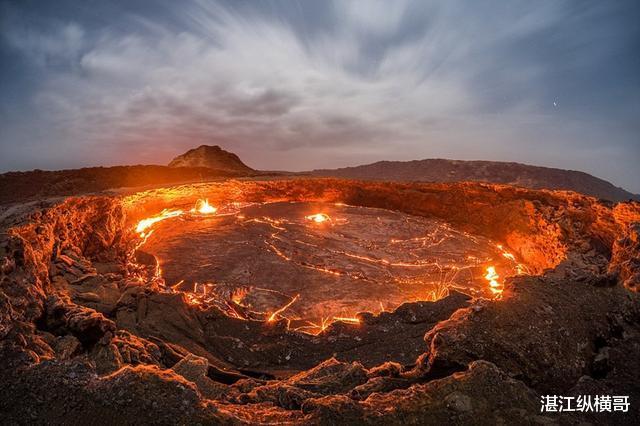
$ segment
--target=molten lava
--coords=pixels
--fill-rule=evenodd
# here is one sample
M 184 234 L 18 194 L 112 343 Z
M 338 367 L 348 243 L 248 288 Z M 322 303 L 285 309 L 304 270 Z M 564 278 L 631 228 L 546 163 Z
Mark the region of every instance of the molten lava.
M 333 319 L 334 321 L 343 322 L 350 324 L 360 324 L 360 320 L 358 318 L 352 317 L 333 317 Z
M 297 301 L 300 295 L 299 294 L 292 298 L 292 300 L 282 307 L 274 312 L 270 315 L 267 321 L 269 322 L 273 322 L 277 317 L 277 316 L 281 314 L 294 303 Z
M 449 225 L 419 218 L 405 217 L 400 214 L 335 204 L 331 207 L 340 213 L 337 220 L 322 212 L 323 205 L 314 206 L 319 213 L 303 215 L 308 206 L 288 203 L 229 203 L 218 208 L 210 204 L 208 199 L 199 199 L 191 209 L 166 209 L 154 216 L 140 220 L 134 230 L 140 238 L 134 252 L 144 245 L 157 245 L 159 241 L 174 240 L 173 234 L 190 243 L 175 248 L 191 260 L 198 257 L 190 247 L 192 243 L 208 247 L 207 253 L 221 253 L 220 258 L 240 263 L 247 277 L 260 281 L 260 287 L 246 281 L 240 286 L 235 275 L 225 273 L 224 262 L 208 255 L 201 264 L 216 271 L 214 275 L 197 273 L 185 275 L 167 274 L 164 269 L 175 268 L 172 251 L 152 255 L 156 261 L 154 270 L 148 269 L 146 276 L 169 292 L 183 293 L 188 304 L 205 307 L 216 306 L 230 316 L 239 319 L 259 319 L 268 323 L 283 319 L 293 329 L 312 334 L 320 334 L 335 322 L 358 325 L 360 320 L 355 312 L 372 310 L 372 298 L 388 296 L 384 303 L 375 301 L 381 312 L 391 312 L 404 301 L 435 301 L 448 296 L 450 288 L 473 292 L 480 297 L 489 291 L 498 300 L 504 290 L 497 268 L 507 275 L 527 270 L 502 245 L 493 243 L 493 252 L 483 239 L 452 229 Z M 305 280 L 304 294 L 291 293 L 278 287 L 278 277 L 283 275 Z M 185 217 L 178 226 L 159 228 L 150 240 L 155 223 L 179 216 Z M 475 280 L 473 269 L 486 267 L 485 279 Z M 317 226 L 329 222 L 331 227 L 299 227 L 301 218 Z M 324 300 L 322 295 L 330 285 L 336 286 L 336 294 Z M 354 305 L 338 312 L 336 306 L 342 298 Z M 143 270 L 132 261 L 132 269 L 140 280 L 145 278 Z M 215 222 L 200 220 L 204 215 L 216 215 L 220 220 Z M 204 241 L 199 241 L 205 231 L 214 233 Z M 310 296 L 317 297 L 321 303 L 310 302 Z M 282 299 L 269 299 L 278 293 Z M 165 279 L 178 283 L 169 286 Z M 266 277 L 263 270 L 271 271 Z
M 215 207 L 210 205 L 207 199 L 201 200 L 203 199 L 199 199 L 196 203 L 195 207 L 191 210 L 191 212 L 203 214 L 212 214 L 216 213 L 218 209 Z
M 140 220 L 137 225 L 135 231 L 137 233 L 143 238 L 147 237 L 151 233 L 147 231 L 156 223 L 166 219 L 183 215 L 185 211 L 178 209 L 165 209 L 160 214 Z M 216 213 L 218 209 L 215 207 L 210 205 L 207 199 L 199 199 L 196 203 L 195 207 L 190 210 L 191 213 L 210 214 Z
M 164 209 L 160 214 L 139 221 L 136 227 L 135 231 L 142 237 L 148 236 L 147 230 L 156 223 L 163 220 L 173 217 L 179 216 L 183 214 L 183 210 L 168 210 Z
M 494 266 L 488 266 L 486 269 L 486 274 L 484 277 L 489 283 L 490 289 L 492 293 L 496 295 L 500 295 L 503 291 L 501 284 L 497 280 L 499 277 Z
M 322 223 L 326 221 L 330 221 L 331 219 L 327 214 L 323 213 L 318 213 L 304 217 L 308 220 L 312 221 L 316 223 Z

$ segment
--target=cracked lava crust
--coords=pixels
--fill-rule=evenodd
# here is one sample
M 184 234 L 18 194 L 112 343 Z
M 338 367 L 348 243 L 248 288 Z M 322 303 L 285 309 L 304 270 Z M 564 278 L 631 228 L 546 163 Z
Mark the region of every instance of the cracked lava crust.
M 361 423 L 384 424 L 463 422 L 544 422 L 539 413 L 539 394 L 628 394 L 637 398 L 640 349 L 638 286 L 640 279 L 640 205 L 634 202 L 611 204 L 570 192 L 529 190 L 507 186 L 479 184 L 414 184 L 370 183 L 331 179 L 280 179 L 182 185 L 138 192 L 73 197 L 5 207 L 2 211 L 2 289 L 0 293 L 0 347 L 3 364 L 0 408 L 10 422 L 44 421 L 99 414 L 104 422 L 204 423 Z M 638 419 L 637 403 L 630 413 L 616 417 L 618 423 Z M 571 419 L 593 421 L 587 413 Z
M 407 301 L 435 301 L 447 295 L 450 288 L 476 295 L 487 295 L 486 269 L 490 267 L 508 275 L 515 275 L 518 265 L 514 258 L 499 245 L 487 239 L 456 230 L 444 222 L 382 209 L 348 206 L 343 204 L 274 202 L 242 205 L 233 203 L 212 209 L 209 213 L 177 216 L 153 226 L 153 232 L 138 249 L 154 255 L 160 269 L 159 274 L 173 289 L 192 293 L 192 300 L 221 304 L 230 303 L 236 317 L 272 320 L 286 318 L 293 329 L 318 332 L 335 318 L 355 318 L 357 312 L 391 311 Z

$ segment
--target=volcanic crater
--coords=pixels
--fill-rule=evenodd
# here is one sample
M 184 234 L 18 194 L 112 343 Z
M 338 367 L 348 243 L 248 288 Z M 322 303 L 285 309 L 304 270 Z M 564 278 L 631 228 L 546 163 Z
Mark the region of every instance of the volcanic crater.
M 17 390 L 2 396 L 2 407 L 11 419 L 44 418 L 53 411 L 63 416 L 72 399 L 79 415 L 101 412 L 109 422 L 133 418 L 162 423 L 359 423 L 388 424 L 469 421 L 483 414 L 487 419 L 529 423 L 546 420 L 538 415 L 540 392 L 573 394 L 608 390 L 638 395 L 640 313 L 638 308 L 640 203 L 632 202 L 614 204 L 569 192 L 536 190 L 478 183 L 410 184 L 303 178 L 268 180 L 237 180 L 61 198 L 4 208 L 3 213 L 0 350 L 5 364 L 1 379 Z M 27 409 L 15 400 L 29 393 L 37 395 Z M 488 407 L 503 406 L 505 400 L 514 402 L 498 413 Z
M 203 212 L 170 217 L 153 226 L 153 231 L 138 249 L 156 256 L 160 275 L 173 290 L 190 292 L 203 302 L 232 303 L 228 308 L 237 316 L 268 319 L 286 318 L 294 329 L 318 332 L 336 317 L 354 323 L 356 312 L 393 310 L 406 301 L 435 301 L 447 295 L 449 289 L 454 288 L 472 295 L 495 296 L 501 289 L 487 286 L 486 269 L 498 270 L 506 276 L 515 275 L 519 266 L 512 255 L 490 240 L 456 230 L 443 221 L 378 208 L 350 206 L 339 203 L 305 202 L 231 203 Z

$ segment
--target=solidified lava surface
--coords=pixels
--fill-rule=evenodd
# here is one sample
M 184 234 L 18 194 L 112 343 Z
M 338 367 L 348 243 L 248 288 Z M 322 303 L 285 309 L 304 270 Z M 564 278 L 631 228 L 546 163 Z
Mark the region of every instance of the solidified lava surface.
M 86 195 L 2 207 L 0 211 L 0 409 L 3 422 L 12 424 L 77 423 L 89 418 L 108 424 L 139 423 L 168 424 L 515 424 L 563 423 L 636 424 L 640 414 L 640 298 L 640 202 L 609 203 L 570 192 L 530 190 L 501 185 L 376 183 L 329 179 L 235 180 L 169 187 L 136 192 Z M 540 395 L 629 395 L 630 412 L 540 414 Z M 340 308 L 348 302 L 353 322 L 331 321 L 312 334 L 295 330 L 286 312 L 302 316 L 338 295 Z M 135 225 L 170 208 L 188 212 L 201 197 L 220 207 L 219 216 L 178 215 L 157 223 L 143 239 Z M 441 298 L 423 297 L 437 279 L 432 263 L 461 271 Z M 474 269 L 486 267 L 492 261 L 500 275 L 501 298 L 484 294 Z M 210 303 L 190 286 L 197 282 L 229 289 L 229 294 Z M 292 298 L 295 290 L 301 297 L 273 319 L 251 313 L 259 306 L 267 312 Z M 401 292 L 400 278 L 419 283 L 418 301 Z M 384 293 L 388 308 L 355 313 L 359 307 L 378 303 Z M 507 272 L 512 263 L 506 252 L 528 269 L 519 275 Z M 321 211 L 332 220 L 315 224 L 302 218 Z M 267 300 L 265 294 L 282 294 L 281 300 Z M 397 267 L 392 263 L 416 264 L 420 267 Z M 409 301 L 393 306 L 394 296 Z M 226 205 L 237 209 L 225 217 Z M 330 294 L 319 294 L 324 282 Z M 356 285 L 370 285 L 356 293 Z
M 486 265 L 493 265 L 504 277 L 516 274 L 516 262 L 505 257 L 494 241 L 457 230 L 444 221 L 375 208 L 316 202 L 275 202 L 223 208 L 215 215 L 190 215 L 160 222 L 140 249 L 155 255 L 159 261 L 163 277 L 168 284 L 179 283 L 175 289 L 233 296 L 237 303 L 259 312 L 273 312 L 296 298 L 283 314 L 292 321 L 292 327 L 306 327 L 334 317 L 354 317 L 357 312 L 391 310 L 408 301 L 436 300 L 445 296 L 451 288 L 473 295 L 489 295 L 485 273 Z M 318 211 L 327 216 L 323 223 L 312 220 Z

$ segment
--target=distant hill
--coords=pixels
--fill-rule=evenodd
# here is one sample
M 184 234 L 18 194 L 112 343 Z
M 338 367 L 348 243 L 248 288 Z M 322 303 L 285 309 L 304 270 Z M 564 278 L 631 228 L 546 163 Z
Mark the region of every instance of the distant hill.
M 218 146 L 202 145 L 173 159 L 168 166 L 150 165 L 117 166 L 109 167 L 92 167 L 53 171 L 36 170 L 23 172 L 9 172 L 0 174 L 0 204 L 4 204 L 53 196 L 69 195 L 100 191 L 113 188 L 205 181 L 214 179 L 259 176 L 265 174 L 247 166 L 234 154 L 224 150 Z
M 382 161 L 366 165 L 334 169 L 326 169 L 314 170 L 310 173 L 314 175 L 367 180 L 416 181 L 435 182 L 475 181 L 515 185 L 535 189 L 558 189 L 569 190 L 613 201 L 623 201 L 631 199 L 640 199 L 640 195 L 631 193 L 604 180 L 582 172 L 535 166 L 509 162 L 477 161 L 466 161 L 442 159 L 426 159 L 411 161 Z
M 192 149 L 183 154 L 176 157 L 169 163 L 169 167 L 201 167 L 225 171 L 248 173 L 254 172 L 254 170 L 243 163 L 237 155 L 227 151 L 218 146 L 201 145 L 198 148 Z

